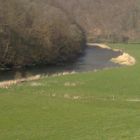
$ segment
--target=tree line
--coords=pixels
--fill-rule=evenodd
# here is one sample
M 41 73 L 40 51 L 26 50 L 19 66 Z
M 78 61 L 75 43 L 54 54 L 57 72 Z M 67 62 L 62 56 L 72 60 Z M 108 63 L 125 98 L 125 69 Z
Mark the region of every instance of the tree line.
M 86 33 L 89 41 L 100 42 L 133 42 L 140 41 L 140 0 L 69 0 L 71 1 L 63 0 L 49 0 L 55 3 L 56 3 L 62 7 L 74 18 L 75 18 L 76 22 L 79 23 Z
M 0 0 L 0 68 L 9 67 L 7 68 L 20 67 L 42 64 L 58 64 L 74 60 L 79 54 L 83 52 L 86 40 L 90 41 L 99 42 L 135 42 L 140 40 L 140 1 L 138 0 L 119 0 L 69 0 L 18 0 Z

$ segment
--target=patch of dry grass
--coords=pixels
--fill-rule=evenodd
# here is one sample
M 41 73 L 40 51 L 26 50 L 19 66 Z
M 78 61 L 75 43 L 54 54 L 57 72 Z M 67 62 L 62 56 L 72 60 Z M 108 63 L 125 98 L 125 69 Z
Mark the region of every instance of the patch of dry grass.
M 136 62 L 135 58 L 130 55 L 127 53 L 123 53 L 123 54 L 119 56 L 116 58 L 112 58 L 111 61 L 115 63 L 117 63 L 123 65 L 131 66 L 135 64 Z

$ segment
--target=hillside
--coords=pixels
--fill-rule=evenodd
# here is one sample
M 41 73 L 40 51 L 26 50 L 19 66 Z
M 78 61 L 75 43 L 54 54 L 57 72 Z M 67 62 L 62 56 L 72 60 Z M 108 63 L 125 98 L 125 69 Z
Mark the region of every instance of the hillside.
M 138 0 L 127 0 L 77 0 L 73 0 L 69 1 L 65 0 L 50 0 L 50 2 L 51 3 L 62 9 L 77 21 L 86 32 L 89 39 L 93 39 L 91 40 L 95 42 L 102 41 L 121 42 L 134 41 L 132 42 L 139 41 L 140 39 L 140 1 Z M 45 0 L 48 2 L 49 0 Z
M 83 52 L 83 49 L 85 45 L 86 41 L 84 33 L 80 27 L 75 23 L 71 22 L 71 20 L 62 10 L 48 4 L 42 1 L 35 1 L 25 0 L 27 1 L 19 0 L 14 0 L 10 1 L 6 0 L 0 0 L 0 68 L 15 68 L 35 65 L 50 64 L 60 64 L 66 62 L 73 61 L 79 54 Z

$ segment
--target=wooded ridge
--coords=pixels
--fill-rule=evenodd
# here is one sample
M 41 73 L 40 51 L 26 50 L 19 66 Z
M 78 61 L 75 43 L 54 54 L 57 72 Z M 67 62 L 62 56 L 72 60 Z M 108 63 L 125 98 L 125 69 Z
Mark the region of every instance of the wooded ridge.
M 33 65 L 44 64 L 57 64 L 74 60 L 77 56 L 83 52 L 86 42 L 86 40 L 96 42 L 136 42 L 140 40 L 140 4 L 139 0 L 120 0 L 73 0 L 69 1 L 65 0 L 6 0 L 0 0 L 0 68 L 6 68 L 21 67 Z

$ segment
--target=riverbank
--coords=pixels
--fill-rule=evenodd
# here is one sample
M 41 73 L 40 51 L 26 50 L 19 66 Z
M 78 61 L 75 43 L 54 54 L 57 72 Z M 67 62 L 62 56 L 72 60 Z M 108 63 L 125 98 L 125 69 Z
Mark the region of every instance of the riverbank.
M 79 72 L 97 71 L 99 70 L 108 69 L 113 67 L 117 67 L 120 65 L 116 64 L 115 64 L 110 61 L 113 57 L 117 57 L 122 54 L 120 51 L 117 52 L 110 49 L 103 49 L 99 47 L 93 46 L 85 49 L 85 53 L 80 57 L 73 63 L 65 65 L 59 66 L 49 66 L 39 67 L 35 67 L 31 69 L 27 69 L 10 71 L 4 71 L 0 73 L 0 87 L 3 88 L 7 88 L 11 85 L 19 84 L 19 83 L 28 81 L 37 77 L 38 77 L 39 74 L 41 78 L 48 76 L 52 76 L 57 75 L 57 76 L 69 74 Z
M 87 43 L 88 46 L 92 47 L 96 46 L 94 47 L 100 47 L 100 48 L 112 50 L 117 52 L 121 52 L 123 53 L 119 56 L 115 58 L 112 58 L 111 61 L 118 64 L 123 65 L 125 65 L 130 66 L 135 65 L 136 61 L 136 59 L 134 57 L 127 53 L 122 51 L 121 49 L 113 49 L 107 45 L 106 44 L 94 43 Z
M 12 76 L 16 78 L 14 79 L 2 81 L 0 81 L 0 88 L 9 88 L 10 86 L 19 84 L 25 82 L 33 81 L 41 79 L 46 77 L 49 75 L 53 77 L 56 76 L 66 75 L 70 74 L 74 74 L 77 72 L 84 72 L 93 71 L 95 72 L 99 70 L 100 69 L 109 69 L 109 67 L 111 66 L 102 64 L 104 66 L 100 67 L 96 67 L 96 62 L 99 66 L 102 60 L 103 62 L 101 63 L 106 63 L 108 62 L 103 60 L 107 58 L 102 55 L 107 52 L 103 52 L 101 56 L 98 54 L 102 52 L 99 51 L 95 52 L 91 52 L 89 49 L 90 53 L 93 53 L 97 54 L 95 56 L 99 55 L 100 57 L 94 57 L 94 55 L 85 56 L 85 57 L 89 57 L 89 61 L 85 60 L 85 65 L 84 63 L 80 61 L 74 64 L 76 65 L 71 67 L 67 66 L 69 67 L 54 67 L 54 69 L 50 69 L 50 73 L 49 71 L 46 71 L 46 74 L 41 72 L 41 70 L 40 69 L 40 73 L 32 75 L 31 72 L 27 72 L 27 75 L 25 71 L 23 74 L 18 71 Z M 107 45 L 103 44 L 92 43 L 88 43 L 87 45 L 92 48 L 100 48 L 102 49 L 109 50 L 111 54 L 114 50 L 114 52 L 119 52 L 117 53 L 116 53 L 116 57 L 115 54 L 115 53 L 109 56 L 112 57 L 114 56 L 114 58 L 109 58 L 108 56 L 108 61 L 110 61 L 117 64 L 131 66 L 135 64 L 136 62 L 135 58 L 126 53 L 119 49 L 113 49 Z M 95 59 L 95 63 L 90 63 L 94 61 Z M 93 66 L 91 65 L 95 65 L 95 69 Z M 81 56 L 82 61 L 84 60 Z M 96 51 L 96 50 L 97 49 L 93 50 Z M 116 67 L 115 64 L 114 67 Z M 62 71 L 60 70 L 61 68 L 62 70 Z M 24 75 L 24 77 L 21 76 Z M 55 71 L 53 70 L 56 69 Z M 107 55 L 109 55 L 108 53 Z M 80 66 L 79 64 L 80 62 Z M 58 72 L 57 70 L 58 68 Z M 90 65 L 92 66 L 89 66 Z

